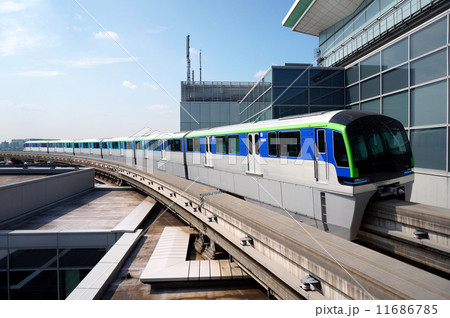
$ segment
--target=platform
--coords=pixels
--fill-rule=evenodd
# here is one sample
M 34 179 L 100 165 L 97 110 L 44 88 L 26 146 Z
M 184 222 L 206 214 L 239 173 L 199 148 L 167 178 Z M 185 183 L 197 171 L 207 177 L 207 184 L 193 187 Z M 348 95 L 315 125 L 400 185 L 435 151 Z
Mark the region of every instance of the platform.
M 190 234 L 190 227 L 166 227 L 163 232 L 159 241 L 147 265 L 141 275 L 141 281 L 145 283 L 180 282 L 207 280 L 225 280 L 250 278 L 236 263 L 226 260 L 186 260 L 188 249 Z

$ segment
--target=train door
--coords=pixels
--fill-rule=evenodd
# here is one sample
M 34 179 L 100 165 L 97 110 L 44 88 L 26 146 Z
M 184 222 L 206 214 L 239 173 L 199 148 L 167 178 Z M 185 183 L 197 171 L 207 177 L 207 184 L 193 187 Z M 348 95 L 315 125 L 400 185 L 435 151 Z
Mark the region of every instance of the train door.
M 315 175 L 316 181 L 321 182 L 327 182 L 328 178 L 328 171 L 326 146 L 325 129 L 315 129 L 315 166 L 314 164 L 315 171 Z
M 247 151 L 248 171 L 249 173 L 260 174 L 260 161 L 259 140 L 259 134 L 257 133 L 251 133 L 247 134 L 247 147 L 248 153 Z
M 206 136 L 205 139 L 205 166 L 212 166 L 212 158 L 211 141 L 211 136 Z
M 161 160 L 166 160 L 166 153 L 165 140 L 162 139 L 160 140 L 161 144 Z

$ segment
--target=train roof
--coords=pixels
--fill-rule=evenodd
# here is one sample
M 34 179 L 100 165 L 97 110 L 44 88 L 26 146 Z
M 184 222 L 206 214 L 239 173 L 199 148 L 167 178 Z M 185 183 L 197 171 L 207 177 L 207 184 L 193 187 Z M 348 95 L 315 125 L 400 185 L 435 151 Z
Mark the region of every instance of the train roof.
M 278 119 L 262 121 L 257 122 L 224 126 L 207 129 L 202 129 L 193 131 L 188 134 L 188 137 L 207 135 L 223 134 L 231 132 L 257 131 L 274 129 L 275 128 L 279 129 L 292 127 L 300 125 L 304 125 L 322 123 L 330 123 L 331 118 L 337 114 L 344 111 L 342 109 L 337 111 L 332 111 L 313 113 L 301 115 L 286 117 Z
M 71 140 L 50 140 L 28 141 L 25 143 L 49 143 L 72 142 L 77 142 L 124 141 L 145 140 L 166 139 L 181 138 L 185 136 L 189 137 L 217 135 L 244 132 L 252 132 L 285 129 L 295 129 L 296 127 L 320 124 L 333 124 L 345 126 L 358 119 L 367 116 L 384 116 L 379 114 L 365 111 L 343 110 L 329 111 L 286 117 L 278 119 L 262 121 L 250 123 L 240 124 L 188 131 L 171 133 L 155 132 L 143 136 L 123 137 L 116 137 L 97 139 Z

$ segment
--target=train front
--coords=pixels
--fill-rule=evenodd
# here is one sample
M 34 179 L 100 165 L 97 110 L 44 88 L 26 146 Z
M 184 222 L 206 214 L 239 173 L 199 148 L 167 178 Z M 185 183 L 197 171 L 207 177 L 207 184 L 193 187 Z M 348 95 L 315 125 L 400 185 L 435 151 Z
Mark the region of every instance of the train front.
M 402 199 L 409 200 L 411 195 L 412 185 L 414 178 L 412 169 L 414 165 L 412 153 L 409 141 L 405 130 L 402 124 L 398 121 L 392 118 L 386 116 L 367 112 L 347 111 L 338 114 L 333 119 L 341 122 L 345 122 L 348 141 L 350 147 L 349 156 L 351 174 L 350 178 L 340 178 L 340 183 L 368 189 L 376 190 L 376 195 L 380 197 L 394 197 Z

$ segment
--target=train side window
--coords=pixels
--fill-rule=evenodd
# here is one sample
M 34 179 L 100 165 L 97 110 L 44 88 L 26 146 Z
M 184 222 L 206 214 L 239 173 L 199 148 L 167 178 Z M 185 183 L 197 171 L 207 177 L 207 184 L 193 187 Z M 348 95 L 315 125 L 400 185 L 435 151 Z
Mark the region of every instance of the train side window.
M 256 155 L 259 155 L 260 154 L 259 145 L 259 134 L 255 134 L 254 138 L 255 137 L 254 143 L 255 141 L 255 151 Z
M 168 142 L 168 151 L 181 151 L 181 143 L 180 139 L 169 139 Z
M 142 150 L 142 141 L 139 140 L 135 142 L 135 149 Z
M 226 139 L 226 137 L 224 136 L 220 136 L 216 137 L 216 153 L 218 153 L 227 154 Z
M 66 143 L 66 148 L 72 148 L 72 143 Z
M 228 136 L 228 153 L 233 154 L 240 154 L 240 148 L 239 135 L 231 135 L 233 136 Z
M 149 149 L 153 151 L 158 150 L 159 150 L 159 144 L 158 140 L 153 140 L 149 141 L 149 146 L 148 144 Z
M 74 148 L 78 149 L 80 145 L 79 143 L 74 143 Z
M 193 151 L 196 152 L 201 152 L 201 144 L 200 137 L 194 137 L 196 138 L 192 138 L 193 142 Z
M 342 133 L 334 131 L 333 132 L 333 149 L 335 161 L 338 167 L 349 167 L 349 165 L 347 153 L 344 140 Z
M 119 143 L 117 142 L 112 142 L 112 149 L 119 149 Z
M 94 150 L 95 149 L 99 149 L 100 147 L 100 143 L 98 142 L 94 142 L 93 145 Z
M 102 142 L 102 149 L 108 149 L 108 143 L 106 142 Z
M 124 148 L 127 149 L 132 149 L 132 142 L 125 142 L 124 144 Z
M 280 156 L 285 157 L 299 157 L 299 156 L 301 152 L 300 136 L 300 132 L 298 131 L 288 131 L 286 132 L 279 132 L 279 134 Z
M 269 156 L 278 156 L 278 149 L 279 145 L 278 142 L 277 133 L 275 132 L 272 132 L 268 133 L 268 152 Z
M 321 153 L 325 153 L 326 151 L 325 134 L 325 130 L 322 129 L 317 131 L 318 145 L 318 152 Z
M 192 152 L 193 150 L 193 139 L 191 138 L 189 138 L 186 140 L 187 144 L 187 152 Z

